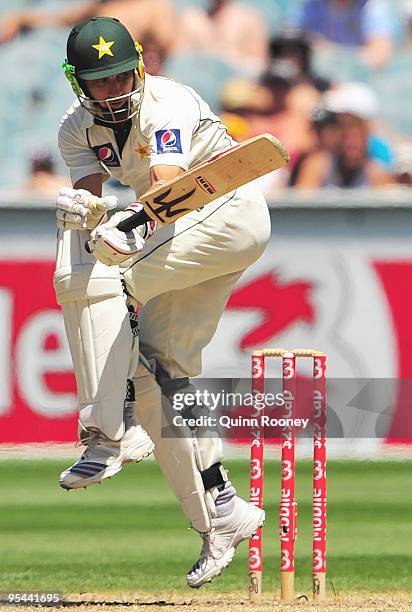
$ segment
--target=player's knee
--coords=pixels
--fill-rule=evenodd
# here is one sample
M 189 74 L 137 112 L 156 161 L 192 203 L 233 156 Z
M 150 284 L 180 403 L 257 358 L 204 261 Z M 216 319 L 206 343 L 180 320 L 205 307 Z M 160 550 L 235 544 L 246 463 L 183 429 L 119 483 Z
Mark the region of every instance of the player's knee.
M 119 296 L 123 296 L 123 288 L 119 270 L 116 266 L 110 267 L 105 266 L 98 262 L 95 264 L 79 264 L 72 267 L 61 267 L 56 270 L 53 278 L 57 302 L 61 305 L 70 302 L 89 299 L 100 299 Z
M 136 407 L 137 417 L 146 421 L 145 415 L 152 417 L 155 415 L 159 415 L 161 400 L 161 392 L 158 384 L 149 364 L 142 355 L 140 356 L 140 360 L 132 380 L 135 388 Z

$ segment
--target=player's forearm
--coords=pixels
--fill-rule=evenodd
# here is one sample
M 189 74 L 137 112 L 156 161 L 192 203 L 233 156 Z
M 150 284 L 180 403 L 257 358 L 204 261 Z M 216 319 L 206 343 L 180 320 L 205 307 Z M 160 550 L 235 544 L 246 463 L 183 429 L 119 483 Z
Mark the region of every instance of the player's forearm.
M 183 169 L 177 166 L 159 165 L 155 165 L 150 170 L 150 177 L 151 187 L 155 187 L 160 185 L 164 182 L 172 179 L 184 173 Z
M 101 197 L 102 193 L 102 186 L 103 182 L 101 174 L 94 174 L 85 177 L 79 180 L 73 185 L 73 189 L 84 189 L 88 191 L 94 195 Z

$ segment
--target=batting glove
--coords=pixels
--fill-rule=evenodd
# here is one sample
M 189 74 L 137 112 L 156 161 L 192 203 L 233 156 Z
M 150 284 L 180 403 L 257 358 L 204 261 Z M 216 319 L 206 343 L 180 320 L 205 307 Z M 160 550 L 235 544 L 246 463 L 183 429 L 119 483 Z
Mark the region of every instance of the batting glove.
M 116 196 L 108 196 L 100 198 L 83 189 L 76 190 L 69 187 L 62 187 L 59 192 L 56 202 L 57 208 L 56 214 L 57 220 L 57 225 L 59 229 L 71 229 L 75 230 L 90 229 L 94 229 L 103 219 L 108 210 L 116 208 L 118 204 L 118 200 Z
M 114 214 L 108 222 L 97 227 L 91 234 L 91 239 L 88 243 L 88 249 L 94 256 L 98 260 L 102 263 L 109 266 L 114 265 L 120 265 L 130 258 L 136 255 L 143 249 L 145 242 L 154 232 L 156 225 L 154 222 L 149 222 L 129 232 L 123 232 L 117 229 L 117 225 L 128 217 L 142 208 L 141 204 L 134 204 L 126 210 Z

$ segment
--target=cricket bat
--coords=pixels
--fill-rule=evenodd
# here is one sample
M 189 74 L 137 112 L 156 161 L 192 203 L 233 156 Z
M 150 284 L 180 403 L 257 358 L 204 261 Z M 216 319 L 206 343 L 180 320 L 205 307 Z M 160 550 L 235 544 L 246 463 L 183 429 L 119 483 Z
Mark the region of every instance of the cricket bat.
M 172 223 L 184 215 L 203 206 L 237 188 L 257 178 L 286 165 L 290 158 L 286 147 L 274 136 L 266 133 L 247 140 L 219 154 L 207 161 L 197 165 L 177 177 L 166 182 L 154 189 L 150 189 L 140 196 L 139 201 L 143 206 L 143 210 L 136 212 L 117 226 L 119 230 L 127 232 L 144 223 L 151 220 L 156 221 L 160 226 Z

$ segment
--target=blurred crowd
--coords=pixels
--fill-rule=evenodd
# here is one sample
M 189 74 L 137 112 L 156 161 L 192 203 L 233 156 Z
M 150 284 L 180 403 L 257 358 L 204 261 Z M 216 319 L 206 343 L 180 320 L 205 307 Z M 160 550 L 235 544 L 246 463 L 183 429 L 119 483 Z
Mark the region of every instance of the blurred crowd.
M 269 2 L 237 0 L 199 0 L 195 2 L 180 0 L 79 0 L 75 2 L 66 1 L 46 10 L 40 2 L 28 2 L 23 10 L 3 14 L 0 26 L 0 51 L 34 31 L 44 28 L 67 28 L 81 20 L 94 15 L 109 15 L 119 18 L 142 44 L 146 69 L 149 73 L 170 76 L 195 87 L 221 116 L 232 136 L 239 141 L 268 131 L 287 144 L 292 159 L 287 168 L 270 176 L 265 183 L 271 193 L 289 186 L 298 189 L 376 187 L 397 184 L 412 185 L 412 135 L 385 123 L 383 110 L 393 103 L 391 90 L 380 96 L 373 86 L 401 54 L 412 64 L 412 2 L 404 0 L 297 0 L 291 3 L 278 2 L 285 8 L 281 21 L 274 26 Z M 30 177 L 27 184 L 31 189 L 50 190 L 56 181 L 52 153 L 40 149 L 31 153 Z M 369 78 L 359 79 L 344 78 L 339 60 L 331 71 L 322 72 L 314 62 L 314 57 L 354 57 Z

